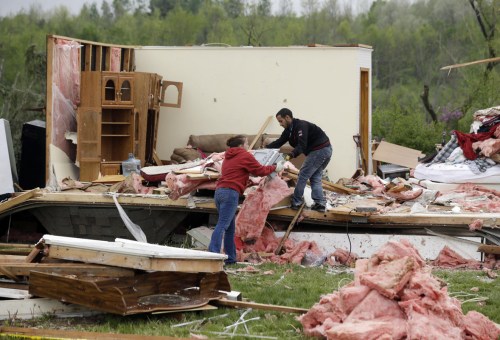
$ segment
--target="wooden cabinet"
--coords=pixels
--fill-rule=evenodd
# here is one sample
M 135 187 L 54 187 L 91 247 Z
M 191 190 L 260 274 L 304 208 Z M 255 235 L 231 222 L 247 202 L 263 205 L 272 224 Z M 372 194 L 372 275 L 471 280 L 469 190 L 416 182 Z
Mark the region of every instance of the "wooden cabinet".
M 128 159 L 129 153 L 133 153 L 135 157 L 141 161 L 141 166 L 152 162 L 154 152 L 156 145 L 157 126 L 162 98 L 163 84 L 161 76 L 153 73 L 135 72 L 116 72 L 82 71 L 81 76 L 81 102 L 77 112 L 78 136 L 77 157 L 80 168 L 80 181 L 92 181 L 98 178 L 99 174 L 115 174 L 120 171 L 121 162 Z
M 133 73 L 127 72 L 120 73 L 114 72 L 102 72 L 102 105 L 133 105 L 134 103 L 133 91 L 134 85 L 134 77 Z
M 101 162 L 119 162 L 127 159 L 129 153 L 133 153 L 135 137 L 134 118 L 135 113 L 133 108 L 102 108 L 101 127 L 101 131 L 100 135 L 101 139 Z

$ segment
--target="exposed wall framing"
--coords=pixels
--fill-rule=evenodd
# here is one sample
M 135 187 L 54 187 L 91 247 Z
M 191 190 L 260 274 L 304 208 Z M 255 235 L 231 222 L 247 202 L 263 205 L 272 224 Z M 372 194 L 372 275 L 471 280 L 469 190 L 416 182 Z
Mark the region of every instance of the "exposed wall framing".
M 130 72 L 135 71 L 135 66 L 134 49 L 138 46 L 132 46 L 109 44 L 76 39 L 62 36 L 52 35 L 47 35 L 47 69 L 46 126 L 46 178 L 48 181 L 54 172 L 49 166 L 57 161 L 54 159 L 55 155 L 51 155 L 51 150 L 54 146 L 60 148 L 68 157 L 72 162 L 76 162 L 76 151 L 70 152 L 76 148 L 69 141 L 65 140 L 64 135 L 69 126 L 76 129 L 76 107 L 79 103 L 80 81 L 81 71 L 101 71 Z M 69 109 L 70 112 L 62 112 L 58 111 L 61 104 L 54 99 L 54 94 L 58 99 L 60 80 L 59 76 L 65 71 L 74 77 L 72 85 L 77 94 L 74 98 L 64 98 L 69 102 L 73 104 L 74 110 Z M 64 70 L 57 66 L 61 62 L 56 59 L 59 58 L 57 47 L 61 42 L 71 42 L 75 47 L 78 43 L 78 51 L 74 56 L 70 56 L 72 65 L 79 65 L 78 69 Z M 55 126 L 56 120 L 60 121 L 61 115 L 70 123 L 61 128 L 60 125 Z M 69 82 L 66 77 L 60 77 Z

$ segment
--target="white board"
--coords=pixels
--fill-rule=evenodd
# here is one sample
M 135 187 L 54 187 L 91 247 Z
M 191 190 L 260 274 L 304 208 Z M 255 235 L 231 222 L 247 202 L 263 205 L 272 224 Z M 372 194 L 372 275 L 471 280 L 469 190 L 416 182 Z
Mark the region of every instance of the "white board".
M 10 125 L 8 121 L 4 119 L 0 119 L 0 194 L 9 193 L 14 193 L 14 183 L 18 182 L 16 166 L 11 134 Z

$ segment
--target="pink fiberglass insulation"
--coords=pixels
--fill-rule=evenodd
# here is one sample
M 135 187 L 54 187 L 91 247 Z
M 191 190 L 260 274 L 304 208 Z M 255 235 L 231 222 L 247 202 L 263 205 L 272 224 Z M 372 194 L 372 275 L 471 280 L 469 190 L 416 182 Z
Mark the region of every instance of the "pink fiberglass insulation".
M 269 212 L 272 207 L 283 199 L 291 194 L 292 190 L 285 181 L 278 176 L 275 176 L 270 180 L 263 179 L 254 191 L 248 194 L 244 201 L 236 218 L 236 236 L 240 237 L 242 241 L 256 240 L 261 234 L 263 229 Z
M 176 200 L 182 196 L 188 194 L 193 191 L 199 189 L 210 189 L 215 190 L 216 185 L 216 181 L 212 179 L 200 180 L 192 180 L 185 174 L 176 175 L 171 172 L 166 175 L 165 180 L 167 186 L 171 191 L 169 195 L 170 199 Z
M 110 71 L 113 72 L 120 72 L 121 64 L 121 48 L 117 47 L 113 47 L 111 48 L 110 59 Z
M 51 87 L 52 101 L 52 121 L 47 123 L 52 126 L 51 143 L 62 151 L 72 160 L 76 161 L 76 147 L 70 141 L 66 140 L 65 133 L 68 131 L 76 131 L 76 108 L 80 101 L 80 75 L 79 54 L 80 44 L 76 42 L 62 39 L 56 39 L 53 50 L 52 79 L 52 84 L 46 84 Z
M 480 269 L 482 264 L 479 261 L 466 259 L 464 258 L 447 246 L 444 246 L 440 252 L 437 257 L 432 263 L 435 266 L 447 268 L 459 268 Z
M 477 312 L 469 312 L 466 316 L 462 313 L 460 301 L 448 295 L 446 286 L 439 280 L 432 276 L 430 267 L 426 265 L 412 244 L 405 239 L 400 242 L 390 241 L 369 259 L 357 260 L 354 281 L 337 291 L 325 296 L 306 313 L 298 317 L 306 335 L 330 339 L 362 340 L 371 339 L 437 339 L 497 340 L 500 335 L 500 328 L 485 316 Z M 369 278 L 370 286 L 365 284 Z M 391 293 L 387 294 L 388 288 Z

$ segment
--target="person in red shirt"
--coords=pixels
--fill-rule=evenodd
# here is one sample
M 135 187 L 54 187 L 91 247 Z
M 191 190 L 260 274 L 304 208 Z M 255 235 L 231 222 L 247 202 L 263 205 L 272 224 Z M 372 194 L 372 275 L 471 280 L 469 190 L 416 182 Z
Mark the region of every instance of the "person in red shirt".
M 226 143 L 228 147 L 222 164 L 221 175 L 216 185 L 215 198 L 215 203 L 219 214 L 218 221 L 212 235 L 208 250 L 215 253 L 220 253 L 223 239 L 225 252 L 228 258 L 224 263 L 229 264 L 236 263 L 236 246 L 234 241 L 235 231 L 235 217 L 238 206 L 239 196 L 242 195 L 248 183 L 250 175 L 259 176 L 266 176 L 276 171 L 277 172 L 283 170 L 284 162 L 279 163 L 276 165 L 264 166 L 260 164 L 248 150 L 248 140 L 246 136 L 238 135 L 228 139 Z

